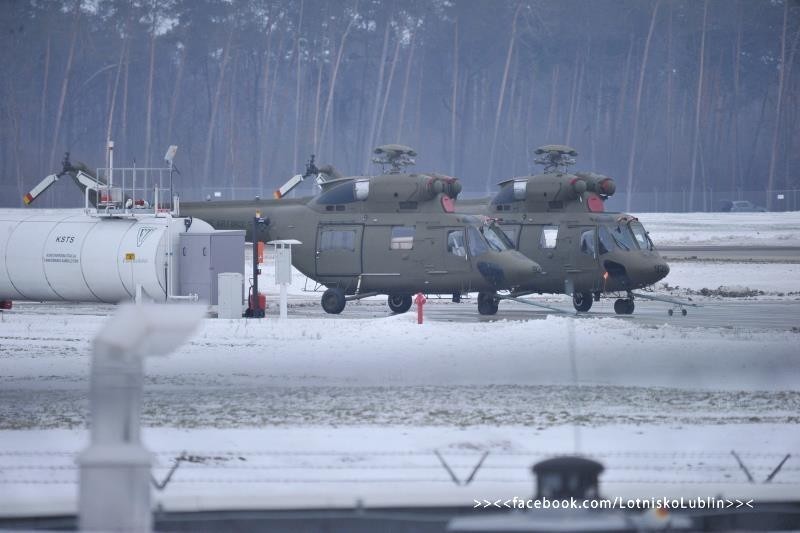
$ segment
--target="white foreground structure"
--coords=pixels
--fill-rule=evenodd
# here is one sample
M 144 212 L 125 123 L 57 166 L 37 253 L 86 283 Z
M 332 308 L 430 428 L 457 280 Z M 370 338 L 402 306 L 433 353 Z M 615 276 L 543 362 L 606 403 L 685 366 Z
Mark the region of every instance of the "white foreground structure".
M 94 340 L 90 385 L 91 445 L 77 458 L 80 466 L 79 511 L 80 530 L 93 531 L 126 531 L 149 532 L 152 528 L 150 484 L 153 455 L 141 444 L 140 433 L 144 357 L 148 355 L 165 355 L 176 349 L 195 329 L 205 312 L 204 306 L 190 306 L 128 305 L 120 308 Z

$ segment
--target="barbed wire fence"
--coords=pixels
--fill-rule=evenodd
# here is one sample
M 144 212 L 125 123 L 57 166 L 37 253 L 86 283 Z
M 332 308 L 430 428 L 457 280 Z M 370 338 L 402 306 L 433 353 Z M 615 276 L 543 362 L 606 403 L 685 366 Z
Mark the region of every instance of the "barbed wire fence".
M 347 451 L 253 450 L 165 450 L 156 452 L 157 462 L 153 469 L 153 485 L 161 491 L 171 485 L 214 484 L 367 484 L 388 483 L 405 485 L 427 483 L 463 486 L 473 482 L 517 485 L 534 483 L 530 468 L 535 462 L 560 454 L 544 450 L 519 451 L 499 450 L 436 450 L 420 451 L 398 450 Z M 730 451 L 669 452 L 623 451 L 584 454 L 606 466 L 603 483 L 665 485 L 713 484 L 718 485 L 747 483 L 797 486 L 800 482 L 800 463 L 797 452 L 738 452 Z M 78 469 L 73 452 L 56 451 L 0 450 L 0 485 L 68 485 L 77 483 Z

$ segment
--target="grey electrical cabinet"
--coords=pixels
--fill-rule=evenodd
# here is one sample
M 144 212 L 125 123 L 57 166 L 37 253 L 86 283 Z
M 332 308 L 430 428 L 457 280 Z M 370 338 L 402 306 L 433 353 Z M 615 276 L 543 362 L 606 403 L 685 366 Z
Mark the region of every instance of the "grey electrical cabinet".
M 191 233 L 181 233 L 178 252 L 179 280 L 179 295 L 197 294 L 201 302 L 217 306 L 218 292 L 218 274 L 227 272 L 238 273 L 244 275 L 244 261 L 245 231 L 241 230 L 219 231 Z

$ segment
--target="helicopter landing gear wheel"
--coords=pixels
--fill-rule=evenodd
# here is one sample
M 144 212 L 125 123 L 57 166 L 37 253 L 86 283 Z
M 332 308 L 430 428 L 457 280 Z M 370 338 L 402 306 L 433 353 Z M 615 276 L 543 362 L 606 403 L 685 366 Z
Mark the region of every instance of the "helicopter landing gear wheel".
M 321 300 L 321 304 L 326 313 L 333 314 L 340 314 L 346 305 L 345 294 L 343 289 L 337 287 L 333 287 L 326 290 L 323 294 Z
M 617 314 L 622 314 L 629 315 L 633 313 L 635 307 L 633 299 L 620 299 L 615 300 L 614 309 Z
M 480 292 L 478 295 L 478 310 L 481 315 L 493 315 L 497 313 L 499 305 L 499 302 L 494 293 L 486 292 Z
M 573 295 L 573 305 L 577 312 L 586 312 L 590 310 L 593 303 L 592 294 L 587 292 L 574 292 Z
M 412 299 L 411 295 L 399 294 L 390 294 L 388 297 L 388 305 L 391 311 L 396 314 L 401 314 L 407 312 L 410 308 L 412 304 Z

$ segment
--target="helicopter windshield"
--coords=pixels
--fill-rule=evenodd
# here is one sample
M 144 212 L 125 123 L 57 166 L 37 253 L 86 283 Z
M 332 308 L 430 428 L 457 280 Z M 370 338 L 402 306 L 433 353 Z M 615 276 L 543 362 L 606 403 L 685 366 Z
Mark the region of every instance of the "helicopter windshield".
M 481 232 L 492 250 L 496 251 L 504 251 L 513 248 L 513 245 L 503 231 L 493 224 L 487 224 L 480 227 Z
M 609 226 L 610 233 L 613 237 L 614 241 L 618 244 L 621 249 L 628 251 L 635 249 L 635 246 L 632 233 L 626 224 L 619 223 Z
M 632 221 L 629 225 L 632 232 L 640 249 L 645 250 L 653 250 L 654 246 L 646 231 L 641 223 L 637 221 Z

